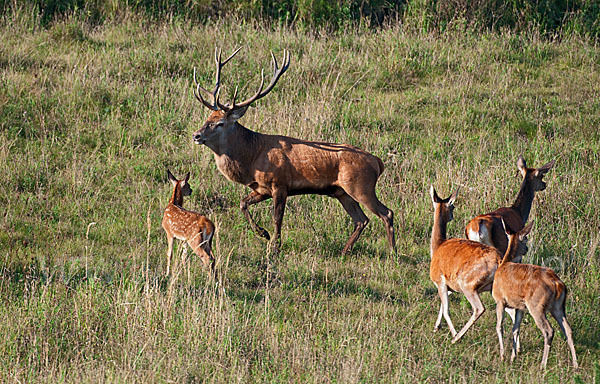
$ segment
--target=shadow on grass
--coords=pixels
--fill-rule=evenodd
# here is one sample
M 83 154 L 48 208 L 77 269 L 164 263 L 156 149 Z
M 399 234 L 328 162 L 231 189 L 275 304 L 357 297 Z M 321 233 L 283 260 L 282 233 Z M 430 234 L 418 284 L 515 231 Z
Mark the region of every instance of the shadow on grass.
M 360 278 L 351 278 L 338 274 L 330 274 L 326 279 L 324 272 L 319 271 L 312 273 L 307 270 L 297 270 L 285 272 L 282 288 L 287 291 L 304 290 L 308 289 L 321 292 L 325 294 L 329 297 L 348 297 L 359 296 L 371 302 L 387 302 L 401 305 L 402 303 L 400 296 L 392 292 L 381 289 L 372 285 Z

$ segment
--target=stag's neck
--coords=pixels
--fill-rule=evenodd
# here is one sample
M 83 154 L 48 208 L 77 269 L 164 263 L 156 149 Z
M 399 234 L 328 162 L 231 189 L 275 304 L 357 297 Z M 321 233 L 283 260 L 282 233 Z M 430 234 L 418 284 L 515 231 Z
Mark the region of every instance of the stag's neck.
M 183 207 L 183 198 L 182 189 L 181 189 L 179 185 L 175 186 L 170 200 L 169 199 L 169 204 L 178 205 L 176 206 Z
M 435 251 L 446 239 L 446 235 L 447 223 L 442 217 L 442 213 L 440 209 L 436 209 L 434 215 L 434 222 L 432 230 L 430 251 L 432 256 Z
M 512 208 L 518 211 L 522 220 L 522 224 L 527 223 L 534 197 L 534 193 L 533 186 L 525 179 L 524 179 L 518 194 L 512 206 Z
M 257 145 L 260 141 L 262 134 L 248 129 L 236 122 L 231 127 L 224 129 L 222 133 L 213 139 L 206 141 L 205 145 L 209 147 L 217 156 L 226 156 L 234 160 L 241 161 L 247 161 L 253 159 Z
M 256 159 L 263 150 L 263 139 L 264 135 L 250 130 L 237 123 L 225 130 L 216 138 L 205 143 L 214 153 L 217 166 L 220 172 L 228 178 L 229 180 L 247 185 L 254 181 L 251 170 Z

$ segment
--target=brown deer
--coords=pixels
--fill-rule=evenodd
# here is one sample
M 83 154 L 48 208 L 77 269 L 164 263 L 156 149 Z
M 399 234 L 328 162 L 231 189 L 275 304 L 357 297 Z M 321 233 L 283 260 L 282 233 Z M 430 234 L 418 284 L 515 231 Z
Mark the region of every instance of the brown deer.
M 458 190 L 448 198 L 442 199 L 438 196 L 433 186 L 431 186 L 430 193 L 434 207 L 434 222 L 432 230 L 430 250 L 431 254 L 430 277 L 436 286 L 441 300 L 440 310 L 433 330 L 438 331 L 443 316 L 447 323 L 453 338 L 452 343 L 457 342 L 484 312 L 485 308 L 481 301 L 479 294 L 485 291 L 491 291 L 495 273 L 502 256 L 496 248 L 472 240 L 452 238 L 448 240 L 446 233 L 447 223 L 453 220 L 454 203 L 457 196 Z M 463 293 L 473 308 L 473 315 L 457 334 L 449 315 L 449 306 L 448 295 L 449 291 L 459 292 Z M 526 248 L 518 250 L 520 255 L 526 252 Z
M 480 242 L 497 248 L 501 253 L 505 253 L 508 243 L 508 239 L 504 230 L 501 220 L 505 220 L 504 221 L 511 231 L 516 232 L 520 231 L 528 220 L 534 197 L 536 191 L 543 191 L 546 187 L 546 183 L 542 180 L 544 175 L 554 166 L 555 160 L 552 161 L 538 168 L 528 168 L 524 159 L 521 155 L 517 162 L 517 167 L 523 176 L 523 180 L 520 189 L 514 202 L 511 207 L 502 207 L 492 212 L 474 217 L 467 225 L 465 231 L 465 235 L 468 239 Z
M 492 295 L 496 303 L 497 323 L 496 330 L 498 335 L 500 347 L 500 356 L 503 360 L 504 351 L 502 325 L 504 317 L 504 309 L 508 307 L 516 309 L 513 331 L 513 344 L 511 356 L 511 363 L 516 357 L 519 350 L 519 335 L 520 325 L 525 309 L 529 310 L 536 324 L 544 336 L 544 347 L 541 367 L 545 369 L 554 332 L 546 317 L 546 312 L 550 312 L 559 325 L 562 332 L 565 336 L 572 355 L 572 363 L 574 367 L 578 367 L 572 334 L 572 330 L 566 318 L 565 305 L 567 293 L 567 288 L 554 271 L 548 268 L 535 265 L 515 263 L 510 261 L 518 251 L 518 243 L 527 242 L 526 236 L 531 231 L 532 223 L 515 233 L 506 225 L 506 233 L 510 239 L 505 255 L 496 272 L 493 284 Z
M 237 88 L 230 103 L 222 104 L 219 100 L 221 68 L 237 54 L 239 48 L 223 62 L 219 50 L 215 51 L 216 73 L 216 85 L 211 93 L 199 85 L 194 72 L 195 96 L 201 103 L 212 111 L 203 126 L 192 135 L 195 144 L 204 144 L 213 151 L 218 170 L 228 179 L 247 186 L 253 191 L 241 201 L 240 208 L 253 229 L 261 236 L 269 240 L 269 233 L 254 222 L 248 210 L 248 206 L 273 198 L 273 218 L 275 229 L 273 241 L 273 252 L 278 253 L 281 240 L 281 228 L 286 201 L 289 196 L 308 194 L 326 195 L 337 198 L 354 222 L 354 230 L 341 253 L 347 253 L 357 240 L 369 221 L 358 203 L 363 204 L 384 222 L 390 247 L 395 251 L 395 242 L 393 224 L 393 212 L 381 203 L 376 196 L 375 187 L 378 178 L 384 170 L 384 163 L 377 157 L 352 145 L 308 141 L 284 136 L 263 134 L 247 129 L 238 122 L 252 103 L 267 95 L 290 65 L 289 52 L 284 51 L 282 68 L 271 53 L 274 72 L 270 82 L 264 90 L 264 74 L 257 92 L 242 103 L 236 102 Z M 205 101 L 200 91 L 212 96 L 212 102 Z
M 210 268 L 211 273 L 214 275 L 215 271 L 215 261 L 212 251 L 212 239 L 214 234 L 215 228 L 214 224 L 207 218 L 199 213 L 187 210 L 183 208 L 183 196 L 190 196 L 192 191 L 188 182 L 190 175 L 189 171 L 183 179 L 179 180 L 168 170 L 167 171 L 169 180 L 173 186 L 173 192 L 168 204 L 163 215 L 162 226 L 166 233 L 168 241 L 167 262 L 167 276 L 170 272 L 170 267 L 174 238 L 185 241 L 191 248 L 194 253 L 200 257 L 204 265 Z

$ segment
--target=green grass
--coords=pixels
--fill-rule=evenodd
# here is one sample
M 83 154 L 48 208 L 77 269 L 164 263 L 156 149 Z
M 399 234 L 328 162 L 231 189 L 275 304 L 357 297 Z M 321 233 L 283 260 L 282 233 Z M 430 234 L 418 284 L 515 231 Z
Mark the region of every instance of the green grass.
M 234 20 L 199 26 L 183 22 L 154 23 L 134 16 L 93 28 L 71 17 L 42 30 L 24 21 L 5 19 L 0 28 L 0 262 L 0 381 L 238 382 L 592 382 L 600 377 L 600 332 L 597 306 L 600 265 L 598 260 L 600 157 L 600 50 L 595 43 L 573 37 L 550 43 L 534 35 L 449 33 L 434 35 L 406 32 L 400 27 L 333 34 L 277 28 L 267 29 Z M 248 188 L 228 182 L 217 170 L 210 149 L 193 145 L 191 136 L 208 113 L 192 96 L 192 68 L 197 67 L 201 81 L 209 87 L 213 78 L 212 54 L 216 42 L 228 53 L 240 44 L 245 47 L 222 75 L 229 95 L 237 85 L 247 94 L 257 85 L 261 66 L 269 70 L 269 51 L 291 50 L 293 63 L 272 93 L 248 111 L 241 123 L 260 132 L 355 144 L 379 156 L 387 167 L 378 184 L 379 198 L 396 213 L 398 256 L 389 255 L 382 224 L 375 216 L 350 255 L 338 255 L 351 231 L 351 221 L 337 201 L 319 195 L 290 198 L 284 219 L 282 256 L 269 262 L 265 243 L 251 232 L 238 207 Z M 522 326 L 522 353 L 515 364 L 499 363 L 492 295 L 482 294 L 488 310 L 459 343 L 452 346 L 446 325 L 436 335 L 432 331 L 440 302 L 428 277 L 432 208 L 427 188 L 433 183 L 442 196 L 462 186 L 449 235 L 460 237 L 469 218 L 512 202 L 520 184 L 515 162 L 522 153 L 531 167 L 558 160 L 546 179 L 549 188 L 537 195 L 531 216 L 535 221 L 526 262 L 546 263 L 557 269 L 570 291 L 567 306 L 581 369 L 571 370 L 566 342 L 556 334 L 546 372 L 539 369 L 543 339 L 529 316 Z M 208 215 L 219 227 L 214 245 L 223 282 L 219 291 L 208 283 L 200 259 L 191 259 L 191 282 L 183 275 L 173 283 L 165 278 L 167 240 L 159 224 L 170 193 L 165 168 L 180 176 L 190 170 L 193 193 L 185 205 Z M 451 295 L 451 313 L 455 324 L 463 325 L 472 310 L 461 295 Z M 270 201 L 251 207 L 255 218 L 270 230 Z

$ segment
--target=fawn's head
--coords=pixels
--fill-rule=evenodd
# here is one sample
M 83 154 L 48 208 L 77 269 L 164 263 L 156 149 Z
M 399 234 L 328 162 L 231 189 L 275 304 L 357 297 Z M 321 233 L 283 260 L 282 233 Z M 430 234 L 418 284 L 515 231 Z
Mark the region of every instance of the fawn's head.
M 505 223 L 503 219 L 502 222 L 505 232 L 509 239 L 509 245 L 507 249 L 507 253 L 512 247 L 515 241 L 517 242 L 515 255 L 512 258 L 512 260 L 520 261 L 523 255 L 524 255 L 528 252 L 528 248 L 527 244 L 528 240 L 528 236 L 533 226 L 533 220 L 523 227 L 519 232 L 515 232 L 511 231 L 509 227 Z
M 215 50 L 215 62 L 216 66 L 215 87 L 212 91 L 208 91 L 199 84 L 196 79 L 196 74 L 194 68 L 194 81 L 196 85 L 194 93 L 195 97 L 206 107 L 212 111 L 202 127 L 193 133 L 193 139 L 196 144 L 204 144 L 219 135 L 222 131 L 234 125 L 245 113 L 250 105 L 257 100 L 267 95 L 273 88 L 283 73 L 289 68 L 290 62 L 290 57 L 289 52 L 284 50 L 282 67 L 280 69 L 274 55 L 271 53 L 272 58 L 273 74 L 270 82 L 264 89 L 264 71 L 261 72 L 261 83 L 256 93 L 245 101 L 240 102 L 236 102 L 237 92 L 237 87 L 230 103 L 224 104 L 220 102 L 219 95 L 221 88 L 221 81 L 220 77 L 222 68 L 226 64 L 238 53 L 241 48 L 237 48 L 226 60 L 222 61 L 220 48 Z M 210 96 L 211 100 L 207 100 L 202 96 L 202 92 Z
M 188 172 L 183 179 L 179 180 L 167 169 L 168 177 L 170 182 L 174 188 L 174 195 L 178 195 L 179 190 L 181 194 L 181 197 L 190 196 L 192 192 L 192 190 L 188 182 L 189 181 L 190 173 Z
M 441 214 L 441 219 L 445 224 L 453 220 L 454 203 L 457 197 L 459 189 L 458 189 L 449 197 L 445 199 L 441 199 L 438 195 L 434 187 L 432 185 L 430 188 L 430 193 L 434 207 L 435 214 Z
M 552 160 L 552 161 L 538 168 L 528 168 L 524 159 L 521 155 L 517 162 L 517 167 L 523 177 L 524 181 L 528 181 L 533 187 L 533 191 L 543 191 L 546 187 L 546 183 L 542 180 L 544 175 L 554 166 L 556 160 Z

